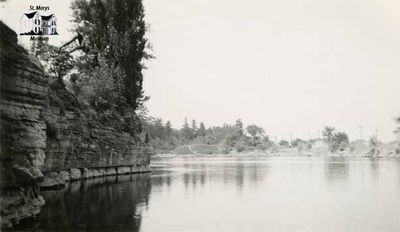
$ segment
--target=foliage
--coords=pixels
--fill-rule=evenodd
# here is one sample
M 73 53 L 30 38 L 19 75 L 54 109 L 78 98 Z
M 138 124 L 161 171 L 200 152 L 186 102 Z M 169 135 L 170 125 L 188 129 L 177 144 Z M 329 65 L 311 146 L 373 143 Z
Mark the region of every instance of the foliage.
M 150 117 L 146 117 L 146 119 L 142 122 L 145 133 L 149 139 L 149 144 L 154 148 L 156 152 L 161 153 L 167 153 L 175 149 L 177 146 L 182 144 L 179 138 L 179 132 L 172 128 L 172 124 L 168 121 L 164 124 L 162 119 Z
M 261 142 L 262 143 L 260 143 L 257 145 L 257 149 L 262 150 L 266 150 L 273 146 L 274 144 L 274 142 L 270 140 L 268 136 L 264 136 Z
M 197 135 L 203 137 L 206 135 L 206 130 L 205 126 L 203 122 L 202 123 L 201 121 L 200 126 L 197 132 Z
M 395 119 L 395 121 L 398 125 L 395 131 L 393 132 L 397 135 L 399 142 L 400 140 L 400 117 L 399 117 Z
M 335 129 L 334 127 L 327 126 L 323 129 L 322 133 L 323 137 L 329 142 L 333 141 L 332 140 Z
M 90 104 L 96 111 L 101 113 L 107 111 L 115 111 L 117 107 L 121 107 L 126 101 L 121 92 L 121 89 L 114 80 L 118 78 L 121 74 L 120 70 L 107 62 L 104 58 L 99 58 L 99 66 L 93 67 L 90 72 L 85 75 L 81 75 L 79 79 L 76 80 L 75 85 L 78 88 L 75 88 L 78 98 L 82 102 Z
M 327 141 L 331 152 L 335 152 L 338 150 L 342 151 L 347 147 L 349 146 L 349 140 L 348 135 L 344 132 L 336 132 L 336 130 L 334 127 L 326 126 L 323 130 L 322 132 L 323 136 L 326 140 Z
M 260 139 L 263 138 L 263 137 L 265 133 L 264 129 L 254 124 L 250 125 L 246 127 L 246 131 L 254 138 L 256 139 Z
M 73 12 L 74 32 L 78 35 L 59 48 L 48 44 L 46 40 L 40 39 L 32 41 L 31 53 L 38 58 L 50 75 L 57 78 L 59 85 L 54 85 L 62 88 L 69 87 L 70 91 L 75 93 L 78 100 L 87 107 L 87 113 L 94 116 L 103 122 L 115 125 L 123 131 L 138 135 L 142 128 L 139 112 L 145 108 L 143 104 L 148 98 L 143 93 L 143 76 L 142 72 L 145 67 L 143 62 L 147 59 L 153 58 L 149 52 L 151 48 L 146 36 L 147 27 L 145 23 L 142 0 L 74 0 L 71 7 Z M 62 49 L 78 41 L 80 46 L 73 49 Z M 70 54 L 78 49 L 82 50 L 78 53 Z
M 149 134 L 150 142 L 158 153 L 169 153 L 183 145 L 192 145 L 197 147 L 201 145 L 213 145 L 219 147 L 221 152 L 226 153 L 233 151 L 240 152 L 254 150 L 254 149 L 263 150 L 267 149 L 274 145 L 274 144 L 265 133 L 264 129 L 254 124 L 249 126 L 244 130 L 243 124 L 241 120 L 237 120 L 234 125 L 229 124 L 225 124 L 221 126 L 207 128 L 202 121 L 198 128 L 196 120 L 191 120 L 190 126 L 188 118 L 185 119 L 181 129 L 174 129 L 169 121 L 167 123 L 163 124 L 161 119 L 147 117 L 144 121 L 144 129 Z M 186 149 L 180 148 L 179 153 Z
M 74 65 L 74 60 L 72 56 L 68 53 L 64 52 L 58 52 L 58 48 L 52 45 L 48 44 L 47 40 L 42 39 L 39 36 L 37 40 L 32 40 L 31 44 L 30 53 L 38 58 L 44 68 L 46 72 L 56 77 L 60 84 L 64 86 L 63 82 L 63 78 L 73 69 Z
M 374 135 L 370 137 L 369 142 L 369 149 L 371 154 L 377 154 L 379 150 L 378 151 L 378 146 L 379 142 L 376 136 Z
M 264 129 L 254 124 L 253 124 L 246 127 L 246 132 L 251 136 L 250 138 L 249 145 L 255 147 L 261 144 L 261 141 L 264 137 L 265 133 Z
M 305 143 L 307 142 L 299 138 L 295 138 L 297 139 L 291 141 L 291 145 L 292 147 L 296 147 L 303 144 L 307 144 Z
M 165 134 L 168 138 L 169 137 L 171 136 L 173 132 L 172 125 L 170 121 L 167 121 L 165 127 Z
M 202 145 L 210 145 L 218 148 L 222 153 L 239 152 L 243 152 L 255 150 L 266 150 L 275 146 L 274 142 L 270 140 L 269 136 L 265 132 L 263 128 L 254 124 L 251 124 L 245 127 L 242 121 L 238 120 L 233 124 L 226 123 L 221 126 L 216 126 L 207 128 L 201 121 L 199 128 L 195 120 L 190 120 L 191 124 L 186 116 L 181 129 L 177 129 L 173 128 L 170 122 L 164 124 L 161 119 L 147 117 L 144 123 L 145 129 L 149 134 L 150 142 L 158 153 L 170 153 L 179 147 L 186 146 L 186 148 L 179 148 L 180 153 L 189 147 L 185 145 L 197 146 Z M 335 131 L 333 127 L 326 127 L 328 132 L 325 136 L 330 138 L 329 147 L 331 152 L 342 151 L 349 146 L 349 139 L 347 134 L 339 131 Z M 295 147 L 299 150 L 308 150 L 312 149 L 312 144 L 300 138 L 296 138 L 290 142 L 283 140 L 279 141 L 280 146 L 289 147 L 287 146 Z
M 330 145 L 331 152 L 334 152 L 338 150 L 343 151 L 349 144 L 349 139 L 347 134 L 343 132 L 337 132 L 332 135 L 332 139 L 329 145 Z
M 182 128 L 181 130 L 182 138 L 187 141 L 191 139 L 192 137 L 192 131 L 189 125 L 187 118 L 185 117 L 184 123 Z
M 144 12 L 143 5 L 141 0 L 114 0 L 110 1 L 102 0 L 75 0 L 72 4 L 73 15 L 76 26 L 74 31 L 82 35 L 85 46 L 83 53 L 79 60 L 80 64 L 78 66 L 80 72 L 88 78 L 92 77 L 91 72 L 102 65 L 102 59 L 105 60 L 109 68 L 115 69 L 118 74 L 109 76 L 114 83 L 113 88 L 118 88 L 118 94 L 123 95 L 118 99 L 124 98 L 126 103 L 135 110 L 143 104 L 147 98 L 144 94 L 142 86 L 143 82 L 143 76 L 142 71 L 144 67 L 143 60 L 153 57 L 148 52 L 149 45 L 145 35 L 147 29 L 144 19 Z M 120 111 L 125 107 L 121 106 Z
M 241 119 L 237 119 L 235 122 L 235 127 L 237 131 L 239 134 L 239 136 L 242 136 L 243 134 L 243 121 Z
M 280 146 L 287 147 L 290 145 L 288 141 L 284 140 L 280 140 L 278 143 Z

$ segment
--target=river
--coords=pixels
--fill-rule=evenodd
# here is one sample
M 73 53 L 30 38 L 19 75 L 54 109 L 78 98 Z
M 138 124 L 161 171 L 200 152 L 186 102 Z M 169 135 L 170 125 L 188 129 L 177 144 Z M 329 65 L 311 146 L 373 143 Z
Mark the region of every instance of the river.
M 153 173 L 121 176 L 73 182 L 66 188 L 60 191 L 42 191 L 47 203 L 36 226 L 37 230 L 58 230 L 135 231 L 146 232 L 169 231 L 179 232 L 200 231 L 252 231 L 309 231 L 313 232 L 328 231 L 337 232 L 400 231 L 400 160 L 390 159 L 327 157 L 190 157 L 178 157 L 152 160 Z

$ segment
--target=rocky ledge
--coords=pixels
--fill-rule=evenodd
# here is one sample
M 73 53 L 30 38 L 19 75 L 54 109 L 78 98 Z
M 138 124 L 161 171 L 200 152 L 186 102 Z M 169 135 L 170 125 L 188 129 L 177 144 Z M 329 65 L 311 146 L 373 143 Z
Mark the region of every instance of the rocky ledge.
M 90 168 L 80 168 L 82 169 L 74 168 L 57 171 L 52 171 L 45 174 L 43 181 L 39 184 L 40 188 L 44 190 L 49 189 L 59 189 L 64 187 L 67 182 L 79 180 L 83 180 L 95 178 L 100 177 L 120 175 L 139 173 L 151 172 L 150 166 L 146 165 L 133 165 L 129 166 L 108 167 Z

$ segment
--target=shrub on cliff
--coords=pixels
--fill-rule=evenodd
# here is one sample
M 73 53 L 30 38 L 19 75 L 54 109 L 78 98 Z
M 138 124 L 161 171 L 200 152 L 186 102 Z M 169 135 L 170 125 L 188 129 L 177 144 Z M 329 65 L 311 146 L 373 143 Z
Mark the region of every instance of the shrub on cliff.
M 37 40 L 32 40 L 30 49 L 30 53 L 34 56 L 37 57 L 44 68 L 46 72 L 54 77 L 58 79 L 58 84 L 64 87 L 63 79 L 74 67 L 75 62 L 73 58 L 70 53 L 64 52 L 58 52 L 58 48 L 52 45 L 48 44 L 47 40 L 40 39 L 41 37 Z
M 80 101 L 88 104 L 95 108 L 97 112 L 102 113 L 109 111 L 113 111 L 118 109 L 116 108 L 127 106 L 126 101 L 122 93 L 121 87 L 119 86 L 117 81 L 113 81 L 121 76 L 121 72 L 118 67 L 114 67 L 110 64 L 103 58 L 99 56 L 99 66 L 93 67 L 91 72 L 80 76 L 80 78 L 76 80 L 76 93 Z

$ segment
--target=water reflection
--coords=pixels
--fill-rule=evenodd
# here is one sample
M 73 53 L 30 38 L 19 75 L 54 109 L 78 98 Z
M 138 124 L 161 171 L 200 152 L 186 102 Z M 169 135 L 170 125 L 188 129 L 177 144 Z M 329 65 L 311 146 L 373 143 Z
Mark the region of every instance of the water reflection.
M 40 222 L 40 227 L 49 230 L 63 230 L 67 231 L 76 230 L 120 230 L 139 231 L 142 218 L 141 217 L 142 208 L 148 205 L 151 189 L 150 178 L 150 174 L 142 174 L 138 175 L 128 175 L 115 177 L 99 178 L 91 180 L 71 182 L 69 186 L 63 190 L 59 191 L 47 191 L 43 193 L 47 204 L 41 213 Z
M 324 161 L 324 175 L 327 181 L 329 182 L 333 182 L 342 181 L 349 177 L 349 173 L 350 165 L 347 157 L 326 157 Z
M 397 212 L 400 212 L 400 161 L 363 158 L 333 157 L 309 157 L 225 158 L 218 157 L 208 158 L 195 157 L 189 158 L 180 158 L 154 160 L 152 174 L 131 175 L 72 182 L 68 187 L 60 191 L 43 192 L 47 203 L 41 215 L 37 230 L 92 231 L 138 231 L 142 232 L 165 231 L 305 231 L 398 231 L 400 224 Z
M 262 182 L 266 177 L 271 165 L 269 162 L 259 162 L 253 159 L 249 159 L 231 158 L 227 159 L 219 158 L 198 158 L 194 160 L 189 158 L 178 159 L 179 162 L 175 162 L 170 160 L 166 161 L 168 166 L 165 169 L 161 167 L 157 169 L 153 172 L 152 185 L 154 186 L 167 184 L 168 186 L 176 184 L 176 182 L 182 182 L 184 185 L 186 190 L 200 188 L 205 185 L 211 183 L 219 185 L 234 185 L 239 192 L 244 188 L 244 184 L 253 185 L 257 185 L 258 182 Z M 165 165 L 164 160 L 153 162 L 159 165 Z

